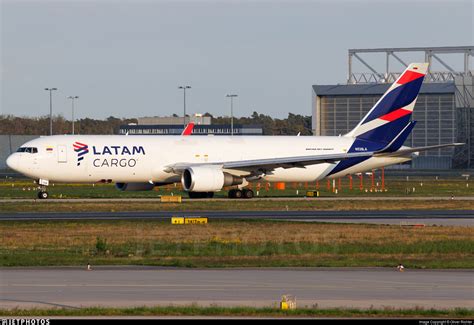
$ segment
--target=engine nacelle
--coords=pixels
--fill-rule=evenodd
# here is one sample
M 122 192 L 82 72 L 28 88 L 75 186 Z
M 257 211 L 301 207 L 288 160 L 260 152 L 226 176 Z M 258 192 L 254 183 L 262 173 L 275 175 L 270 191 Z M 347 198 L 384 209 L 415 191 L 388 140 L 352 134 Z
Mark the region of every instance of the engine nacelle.
M 225 186 L 239 185 L 243 183 L 243 178 L 235 176 L 224 172 L 220 169 L 212 166 L 203 166 L 199 167 L 190 167 L 184 170 L 181 180 L 184 190 L 194 192 L 213 192 L 221 190 Z
M 116 187 L 118 190 L 125 191 L 146 191 L 153 190 L 156 184 L 152 184 L 148 182 L 144 183 L 141 183 L 133 182 L 131 183 L 116 183 Z

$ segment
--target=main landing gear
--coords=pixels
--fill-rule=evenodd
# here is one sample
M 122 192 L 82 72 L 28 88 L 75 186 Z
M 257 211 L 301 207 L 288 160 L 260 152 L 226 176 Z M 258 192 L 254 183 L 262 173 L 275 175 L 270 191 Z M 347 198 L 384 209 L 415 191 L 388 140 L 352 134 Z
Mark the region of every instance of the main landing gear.
M 250 189 L 241 189 L 243 190 L 237 189 L 230 189 L 228 193 L 228 197 L 231 198 L 242 199 L 242 198 L 246 199 L 250 199 L 254 197 L 254 192 Z
M 252 190 L 248 189 L 232 189 L 228 191 L 228 196 L 229 198 L 240 199 L 250 199 L 254 197 L 254 193 Z M 193 199 L 212 198 L 214 197 L 214 192 L 188 192 L 189 198 Z

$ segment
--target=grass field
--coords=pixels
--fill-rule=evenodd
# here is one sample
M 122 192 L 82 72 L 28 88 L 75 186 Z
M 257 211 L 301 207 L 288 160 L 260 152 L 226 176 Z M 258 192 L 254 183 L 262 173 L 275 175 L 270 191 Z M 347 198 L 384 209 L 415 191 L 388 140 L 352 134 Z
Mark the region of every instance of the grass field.
M 393 267 L 402 262 L 407 268 L 474 268 L 474 227 L 434 227 L 414 228 L 395 226 L 303 223 L 279 221 L 223 220 L 212 220 L 208 225 L 171 225 L 169 221 L 143 220 L 123 221 L 10 221 L 0 223 L 0 266 L 84 265 L 88 263 L 95 265 L 147 265 L 193 267 L 271 267 L 316 266 L 360 267 L 367 266 Z
M 355 199 L 354 200 L 332 201 L 305 200 L 301 201 L 287 201 L 253 200 L 223 201 L 201 201 L 197 200 L 189 202 L 177 203 L 143 202 L 59 202 L 40 201 L 24 203 L 0 202 L 0 212 L 88 212 L 92 211 L 103 212 L 151 211 L 169 211 L 171 217 L 175 211 L 258 211 L 282 211 L 286 210 L 297 211 L 306 211 L 311 210 L 315 211 L 332 210 L 346 211 L 349 210 L 391 210 L 395 209 L 402 210 L 406 209 L 415 210 L 425 209 L 440 210 L 465 210 L 474 209 L 474 200 L 431 200 L 403 201 L 401 205 L 396 202 L 386 200 L 374 201 L 362 201 Z
M 259 197 L 286 197 L 305 196 L 307 190 L 319 191 L 321 196 L 327 197 L 336 196 L 376 196 L 380 197 L 391 196 L 474 196 L 474 181 L 467 181 L 461 177 L 437 180 L 432 177 L 412 177 L 408 180 L 399 178 L 386 178 L 385 187 L 383 191 L 380 177 L 374 180 L 374 186 L 369 178 L 365 177 L 361 191 L 359 178 L 354 175 L 351 190 L 348 177 L 337 180 L 334 183 L 337 194 L 333 191 L 332 182 L 323 181 L 319 182 L 319 186 L 315 183 L 286 183 L 286 190 L 276 190 L 272 184 L 262 183 L 251 184 L 251 187 Z M 151 198 L 170 194 L 188 196 L 182 190 L 179 184 L 159 187 L 152 191 L 122 192 L 115 189 L 114 185 L 108 184 L 52 184 L 48 189 L 51 198 L 134 198 L 138 197 L 145 198 Z M 20 180 L 4 179 L 0 184 L 0 198 L 36 198 L 36 185 L 30 180 Z M 228 195 L 226 191 L 216 192 L 216 197 L 224 197 Z
M 0 309 L 0 316 L 7 317 L 35 316 L 39 317 L 58 316 L 159 316 L 224 316 L 273 317 L 350 317 L 357 318 L 361 317 L 368 318 L 386 317 L 417 318 L 474 318 L 474 310 L 461 308 L 443 310 L 439 309 L 425 309 L 421 308 L 405 309 L 395 309 L 391 308 L 379 309 L 345 309 L 341 308 L 327 309 L 321 309 L 316 307 L 310 308 L 306 307 L 292 310 L 281 310 L 277 308 L 265 307 L 267 308 L 235 307 L 230 308 L 213 306 L 209 307 L 189 306 L 170 306 L 166 307 L 144 307 L 122 308 L 106 308 L 102 307 L 73 309 L 24 309 L 4 310 Z
M 388 200 L 362 201 L 355 199 L 344 199 L 332 201 L 327 201 L 315 199 L 309 200 L 291 200 L 274 201 L 264 200 L 204 201 L 197 200 L 180 203 L 140 202 L 103 202 L 51 202 L 40 200 L 33 202 L 0 202 L 0 212 L 88 212 L 92 211 L 101 212 L 153 211 L 169 211 L 171 217 L 175 211 L 224 211 L 228 210 L 235 211 L 281 211 L 288 210 L 297 211 L 350 210 L 377 210 L 408 209 L 412 210 L 423 209 L 442 209 L 459 210 L 474 209 L 474 200 L 434 200 L 392 201 Z

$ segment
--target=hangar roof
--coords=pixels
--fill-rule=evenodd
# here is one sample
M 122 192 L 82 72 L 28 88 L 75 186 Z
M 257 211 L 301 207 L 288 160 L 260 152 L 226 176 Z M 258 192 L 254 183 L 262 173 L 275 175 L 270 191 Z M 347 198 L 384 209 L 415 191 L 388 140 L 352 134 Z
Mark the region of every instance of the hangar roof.
M 350 95 L 381 95 L 392 85 L 390 84 L 342 84 L 340 85 L 313 85 L 313 92 L 318 96 L 327 96 Z M 449 93 L 451 94 L 455 92 L 455 83 L 424 83 L 421 88 L 420 94 L 438 94 Z

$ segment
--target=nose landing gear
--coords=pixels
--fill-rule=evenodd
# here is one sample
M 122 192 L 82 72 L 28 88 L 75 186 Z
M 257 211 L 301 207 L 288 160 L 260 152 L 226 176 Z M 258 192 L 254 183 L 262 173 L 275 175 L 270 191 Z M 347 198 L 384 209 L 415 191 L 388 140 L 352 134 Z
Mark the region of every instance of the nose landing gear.
M 38 181 L 39 185 L 40 185 L 38 194 L 37 195 L 39 199 L 46 199 L 50 196 L 49 195 L 47 191 L 47 186 L 49 185 L 49 181 L 48 180 L 40 179 Z
M 44 189 L 45 190 L 41 189 L 38 193 L 38 198 L 41 199 L 47 199 L 49 196 L 48 192 Z

